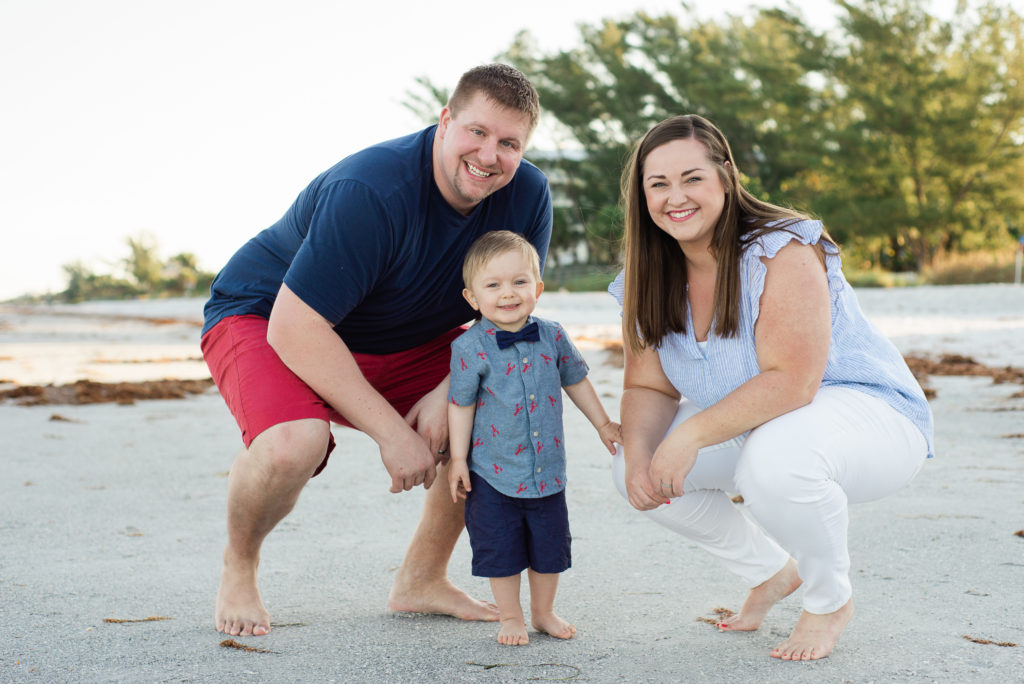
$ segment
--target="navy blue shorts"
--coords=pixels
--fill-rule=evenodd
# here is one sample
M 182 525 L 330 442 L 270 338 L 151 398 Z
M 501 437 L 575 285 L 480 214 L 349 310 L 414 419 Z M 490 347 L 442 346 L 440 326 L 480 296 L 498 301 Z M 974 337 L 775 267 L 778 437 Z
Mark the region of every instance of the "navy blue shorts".
M 571 538 L 564 490 L 550 496 L 538 498 L 515 498 L 497 491 L 476 473 L 470 472 L 471 491 L 466 496 L 465 521 L 473 553 L 472 572 L 475 577 L 505 577 L 517 575 L 528 567 L 539 573 L 560 573 L 571 567 Z

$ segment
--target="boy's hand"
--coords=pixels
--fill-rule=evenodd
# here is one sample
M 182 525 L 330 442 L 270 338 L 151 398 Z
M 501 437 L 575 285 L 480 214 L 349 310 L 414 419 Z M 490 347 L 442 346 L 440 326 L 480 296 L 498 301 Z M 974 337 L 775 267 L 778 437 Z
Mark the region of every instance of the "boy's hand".
M 615 444 L 623 444 L 623 440 L 621 432 L 621 427 L 619 423 L 610 420 L 598 429 L 599 435 L 601 440 L 612 455 L 616 453 Z
M 449 482 L 453 503 L 458 503 L 458 499 L 466 499 L 466 493 L 471 490 L 469 471 L 467 461 L 460 459 L 452 459 L 449 469 Z

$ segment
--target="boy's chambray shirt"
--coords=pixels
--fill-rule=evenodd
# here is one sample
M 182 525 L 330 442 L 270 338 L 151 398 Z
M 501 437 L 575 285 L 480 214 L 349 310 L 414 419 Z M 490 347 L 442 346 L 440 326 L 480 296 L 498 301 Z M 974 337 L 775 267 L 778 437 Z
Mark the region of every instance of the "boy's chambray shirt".
M 460 406 L 476 405 L 468 467 L 501 493 L 518 498 L 537 498 L 551 495 L 565 489 L 566 479 L 561 387 L 573 385 L 583 380 L 589 371 L 587 364 L 558 323 L 530 316 L 526 324 L 537 321 L 540 339 L 536 342 L 519 341 L 504 349 L 498 347 L 496 339 L 497 326 L 484 317 L 452 343 L 451 374 L 449 401 Z

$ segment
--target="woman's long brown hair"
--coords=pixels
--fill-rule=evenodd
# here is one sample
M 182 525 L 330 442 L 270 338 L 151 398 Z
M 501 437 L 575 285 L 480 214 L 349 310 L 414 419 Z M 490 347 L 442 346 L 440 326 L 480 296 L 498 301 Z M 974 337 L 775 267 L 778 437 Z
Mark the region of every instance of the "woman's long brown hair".
M 623 311 L 625 343 L 635 355 L 648 346 L 657 348 L 667 334 L 684 332 L 687 315 L 687 273 L 685 257 L 678 243 L 654 223 L 647 208 L 643 184 L 643 165 L 651 151 L 669 142 L 680 139 L 695 139 L 705 147 L 709 160 L 717 171 L 726 193 L 723 209 L 712 236 L 711 251 L 717 262 L 714 296 L 714 334 L 728 338 L 738 333 L 740 297 L 740 256 L 747 245 L 757 237 L 786 228 L 809 217 L 800 212 L 760 201 L 742 186 L 738 170 L 726 138 L 713 123 L 697 115 L 683 115 L 667 119 L 656 125 L 638 142 L 624 171 L 621 185 L 625 214 L 624 248 L 625 270 L 625 294 Z M 819 258 L 824 262 L 823 242 L 835 244 L 824 231 L 818 244 Z

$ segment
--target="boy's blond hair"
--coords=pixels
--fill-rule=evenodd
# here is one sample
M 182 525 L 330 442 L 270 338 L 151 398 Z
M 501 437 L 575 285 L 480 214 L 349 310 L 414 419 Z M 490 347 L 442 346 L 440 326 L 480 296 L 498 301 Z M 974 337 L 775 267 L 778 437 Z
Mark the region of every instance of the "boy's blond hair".
M 488 232 L 476 239 L 468 251 L 464 260 L 462 275 L 466 289 L 471 289 L 473 279 L 481 269 L 494 258 L 502 254 L 513 251 L 519 251 L 531 264 L 533 274 L 537 281 L 541 282 L 539 258 L 536 248 L 522 236 L 507 230 L 497 230 Z

